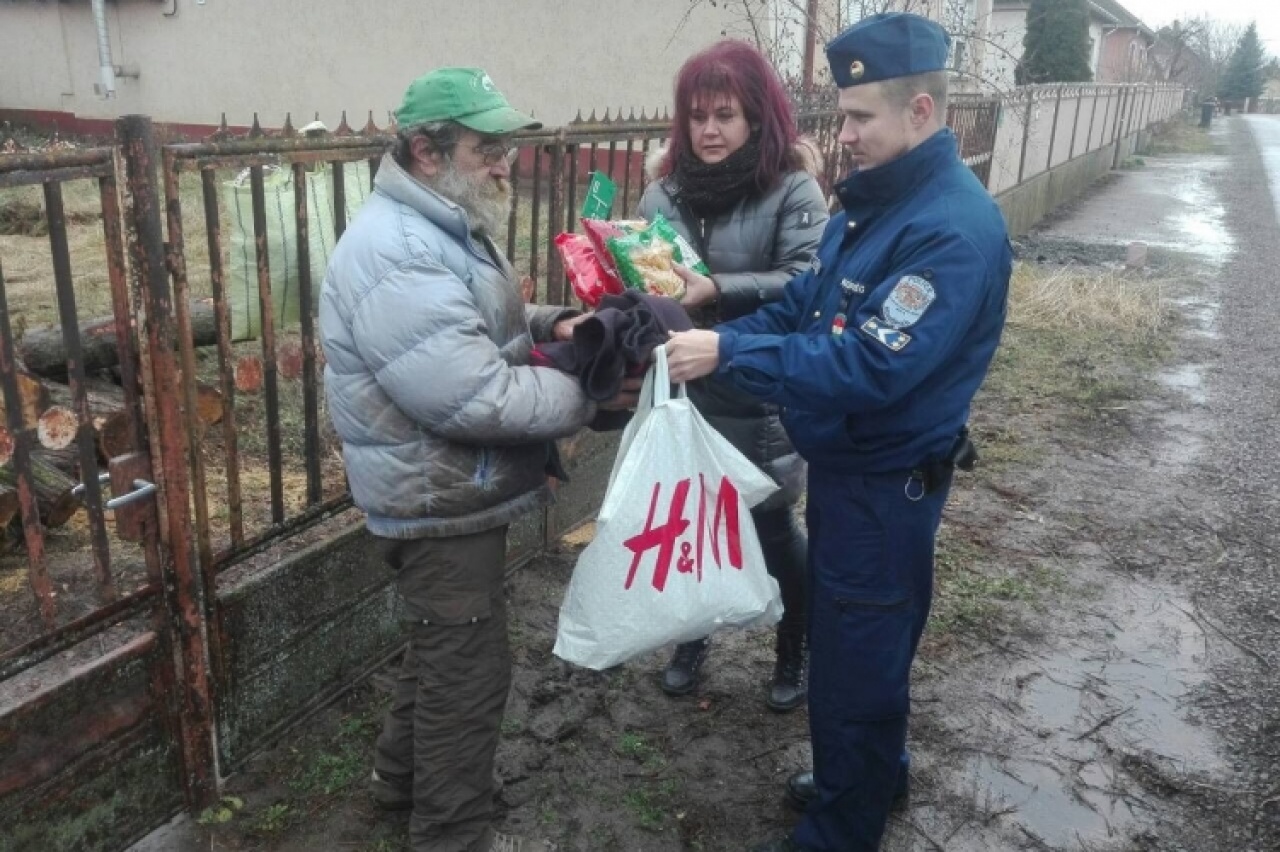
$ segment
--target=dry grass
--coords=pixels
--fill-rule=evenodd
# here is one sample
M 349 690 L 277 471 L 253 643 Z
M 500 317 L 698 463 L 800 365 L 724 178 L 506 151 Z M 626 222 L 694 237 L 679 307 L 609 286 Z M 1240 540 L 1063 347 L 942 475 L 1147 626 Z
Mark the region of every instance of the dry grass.
M 1082 434 L 1101 435 L 1128 416 L 1131 403 L 1145 393 L 1149 374 L 1171 351 L 1169 339 L 1176 336 L 1175 316 L 1164 295 L 1171 282 L 1097 267 L 1058 267 L 1018 264 L 1012 281 L 1006 330 L 988 378 L 974 404 L 971 426 L 982 460 L 973 478 L 961 477 L 956 488 L 966 491 L 982 483 L 1001 483 L 1018 491 L 1024 471 L 1039 464 L 1047 448 L 1078 428 Z M 1021 606 L 1037 606 L 1059 582 L 1052 568 L 1040 564 L 1016 565 L 990 553 L 988 531 L 981 525 L 969 526 L 951 509 L 940 535 L 937 568 L 937 592 L 929 641 L 945 645 L 951 632 L 999 630 Z M 956 502 L 971 505 L 975 495 L 963 494 Z M 991 499 L 982 491 L 981 502 Z
M 1171 315 L 1165 303 L 1166 282 L 1110 269 L 1084 269 L 1076 267 L 1042 267 L 1020 262 L 1015 269 L 1011 284 L 1009 326 L 1020 329 L 1078 333 L 1090 336 L 1119 334 L 1136 343 L 1150 342 L 1158 338 L 1168 325 Z
M 1122 411 L 1128 402 L 1143 393 L 1151 370 L 1170 354 L 1177 316 L 1164 296 L 1171 282 L 1105 268 L 1055 267 L 1021 263 L 1015 268 L 1009 300 L 1009 316 L 1002 342 L 988 378 L 975 404 L 975 428 L 984 449 L 984 467 L 992 469 L 1033 460 L 1053 421 L 1062 417 L 1092 419 Z

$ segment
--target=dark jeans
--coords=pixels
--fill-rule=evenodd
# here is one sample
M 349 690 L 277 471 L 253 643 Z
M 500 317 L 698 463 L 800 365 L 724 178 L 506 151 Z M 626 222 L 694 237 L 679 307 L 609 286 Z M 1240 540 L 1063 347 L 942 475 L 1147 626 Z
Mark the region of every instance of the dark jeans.
M 374 765 L 380 776 L 395 782 L 412 782 L 414 804 L 409 833 L 414 852 L 484 852 L 493 840 L 493 764 L 512 672 L 503 584 L 505 563 L 506 526 L 474 535 L 386 542 L 385 560 L 396 573 L 396 583 L 409 623 L 409 645 L 402 662 L 393 702 L 377 742 Z
M 806 594 L 808 539 L 798 523 L 792 506 L 784 506 L 766 511 L 753 510 L 752 515 L 768 571 L 779 583 L 785 613 L 779 626 L 779 634 L 803 635 L 806 629 L 807 598 Z
M 805 849 L 815 852 L 874 852 L 878 847 L 905 770 L 910 668 L 931 607 L 935 539 L 950 483 L 915 501 L 905 494 L 907 474 L 857 476 L 829 473 L 810 467 L 807 514 L 810 539 L 810 724 L 818 799 L 810 805 L 792 837 Z

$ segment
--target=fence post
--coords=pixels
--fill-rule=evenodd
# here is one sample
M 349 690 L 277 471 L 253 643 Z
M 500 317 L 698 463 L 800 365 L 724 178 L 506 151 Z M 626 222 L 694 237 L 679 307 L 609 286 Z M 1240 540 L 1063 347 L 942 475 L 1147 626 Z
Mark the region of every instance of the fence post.
M 1017 183 L 1023 183 L 1031 126 L 1035 95 L 1035 87 L 1028 87 L 1026 107 L 1024 115 L 1024 123 Z
M 995 173 L 996 150 L 999 136 L 999 127 L 1003 115 L 1004 103 L 1003 99 L 998 99 L 990 113 L 990 129 L 985 146 L 990 153 L 990 158 L 987 163 L 983 183 L 990 192 L 992 181 L 992 177 Z
M 564 167 L 566 150 L 565 133 L 564 128 L 558 128 L 553 141 L 548 149 L 550 158 L 549 171 L 549 199 L 546 267 L 547 281 L 546 294 L 546 305 L 565 305 L 563 268 L 554 241 L 556 230 L 564 221 L 565 186 L 566 178 Z
M 1113 129 L 1113 140 L 1114 148 L 1112 169 L 1117 168 L 1120 163 L 1120 153 L 1124 136 L 1126 122 L 1127 103 L 1131 100 L 1128 87 L 1122 87 L 1120 94 L 1120 100 Z
M 1059 83 L 1056 87 L 1055 101 L 1047 159 L 1046 164 L 1046 171 L 1052 170 L 1053 165 L 1053 157 L 1055 149 L 1061 103 L 1064 85 Z
M 1099 99 L 1097 86 L 1093 87 L 1093 99 L 1087 136 L 1086 141 L 1086 153 L 1090 153 L 1093 149 L 1092 144 L 1093 131 L 1095 126 L 1096 118 L 1096 112 Z
M 116 120 L 116 132 L 125 166 L 129 203 L 126 215 L 135 292 L 141 293 L 143 316 L 139 333 L 146 339 L 149 362 L 142 367 L 151 372 L 160 458 L 153 461 L 162 490 L 168 542 L 162 565 L 165 607 L 177 652 L 175 679 L 178 695 L 167 697 L 173 701 L 180 743 L 184 791 L 188 805 L 195 810 L 211 804 L 217 797 L 217 775 L 213 733 L 213 704 L 207 652 L 207 635 L 202 568 L 194 554 L 187 461 L 187 438 L 180 404 L 180 384 L 175 354 L 177 334 L 161 221 L 161 202 L 155 175 L 159 152 L 150 117 L 132 114 Z
M 1075 109 L 1073 113 L 1073 117 L 1071 139 L 1069 149 L 1068 161 L 1073 160 L 1075 156 L 1075 148 L 1083 103 L 1084 93 L 1083 87 L 1077 87 L 1075 97 Z

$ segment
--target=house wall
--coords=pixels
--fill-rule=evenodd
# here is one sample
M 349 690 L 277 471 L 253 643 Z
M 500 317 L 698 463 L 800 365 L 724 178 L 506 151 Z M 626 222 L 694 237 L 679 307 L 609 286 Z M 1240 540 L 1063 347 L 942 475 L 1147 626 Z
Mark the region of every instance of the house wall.
M 1104 39 L 1102 53 L 1095 75 L 1095 81 L 1102 83 L 1120 83 L 1144 81 L 1150 78 L 1147 41 L 1137 28 L 1124 28 L 1109 32 Z
M 1026 33 L 1026 17 L 1029 4 L 1001 5 L 994 8 L 989 19 L 988 45 L 985 54 L 987 60 L 984 75 L 991 88 L 1000 91 L 1010 91 L 1016 84 L 1016 67 L 1023 54 L 1023 43 Z
M 1101 23 L 1091 20 L 1089 28 L 1089 35 L 1091 48 L 1089 64 L 1094 79 L 1096 80 L 1102 57 L 1106 29 Z
M 145 113 L 162 122 L 216 124 L 224 111 L 232 124 L 247 125 L 256 110 L 265 126 L 279 126 L 289 111 L 299 125 L 318 113 L 332 128 L 346 109 L 351 125 L 363 125 L 370 109 L 381 127 L 410 80 L 436 65 L 483 65 L 513 104 L 552 124 L 565 123 L 578 111 L 669 106 L 672 79 L 680 64 L 693 52 L 725 35 L 742 35 L 743 17 L 721 4 L 668 0 L 478 0 L 448 5 L 406 0 L 353 3 L 348 0 L 167 0 L 119 0 L 106 6 L 114 64 L 138 66 L 137 79 L 117 78 L 117 97 L 105 101 L 93 93 L 99 75 L 96 36 L 89 3 L 12 0 L 0 4 L 0 110 L 58 111 L 92 119 L 111 119 L 128 113 Z

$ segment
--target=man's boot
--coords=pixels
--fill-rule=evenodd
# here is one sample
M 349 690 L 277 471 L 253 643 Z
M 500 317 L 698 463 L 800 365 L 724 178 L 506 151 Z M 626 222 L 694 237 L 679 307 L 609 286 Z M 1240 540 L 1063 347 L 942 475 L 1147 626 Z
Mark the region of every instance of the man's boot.
M 411 776 L 403 777 L 385 775 L 374 769 L 367 785 L 375 806 L 381 810 L 390 811 L 413 810 L 413 780 Z M 501 794 L 505 786 L 502 778 L 495 773 L 493 793 L 496 800 Z
M 709 637 L 678 645 L 669 664 L 663 673 L 661 686 L 666 695 L 677 696 L 687 695 L 695 689 L 700 668 L 707 654 L 709 646 Z
M 808 661 L 807 642 L 803 629 L 784 623 L 778 625 L 776 644 L 776 659 L 773 678 L 766 704 L 772 710 L 779 713 L 791 711 L 804 704 L 807 696 L 807 665 Z
M 809 770 L 795 773 L 789 777 L 785 785 L 788 803 L 802 811 L 806 809 L 810 803 L 817 799 L 818 795 L 816 784 L 813 772 Z M 909 801 L 910 777 L 905 771 L 901 773 L 892 804 L 892 809 L 896 811 L 906 807 Z
M 413 809 L 412 777 L 400 778 L 381 774 L 375 769 L 372 773 L 368 786 L 375 805 L 379 809 L 388 811 L 409 810 Z

